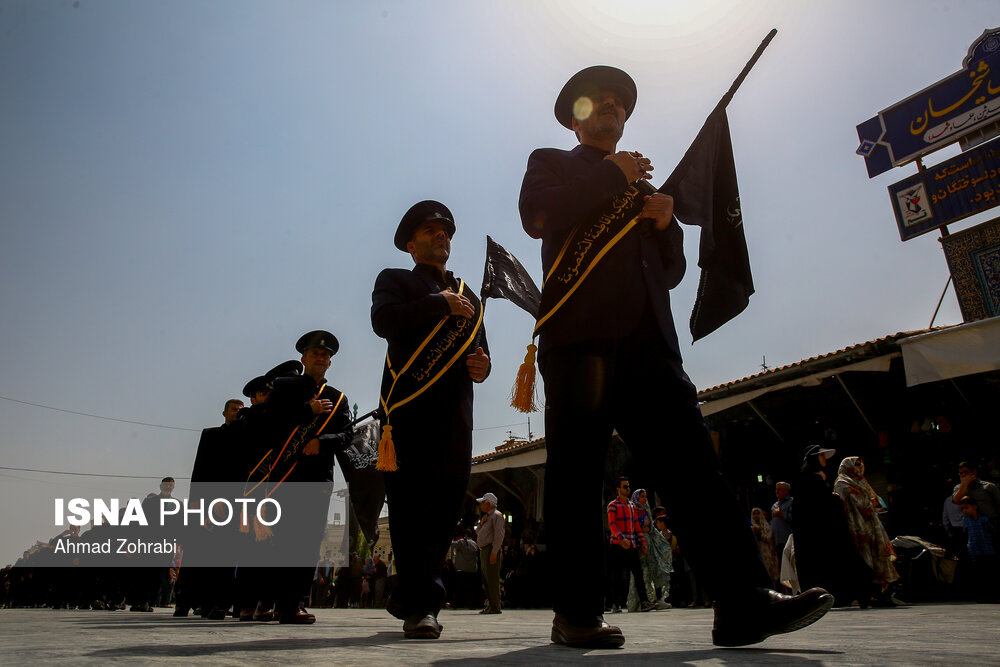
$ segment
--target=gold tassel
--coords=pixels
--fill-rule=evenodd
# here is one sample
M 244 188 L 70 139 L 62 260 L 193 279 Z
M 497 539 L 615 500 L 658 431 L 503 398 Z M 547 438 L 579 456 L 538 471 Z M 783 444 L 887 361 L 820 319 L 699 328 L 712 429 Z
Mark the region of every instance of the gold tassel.
M 273 532 L 270 527 L 262 524 L 255 515 L 253 522 L 253 524 L 256 541 L 260 542 L 273 537 Z
M 384 471 L 396 471 L 398 468 L 394 444 L 391 435 L 392 427 L 387 424 L 383 426 L 381 439 L 379 443 L 378 452 L 377 470 Z
M 519 368 L 516 380 L 511 392 L 510 406 L 523 413 L 537 412 L 538 408 L 536 399 L 535 384 L 536 380 L 535 357 L 537 346 L 532 343 L 528 345 L 524 361 Z

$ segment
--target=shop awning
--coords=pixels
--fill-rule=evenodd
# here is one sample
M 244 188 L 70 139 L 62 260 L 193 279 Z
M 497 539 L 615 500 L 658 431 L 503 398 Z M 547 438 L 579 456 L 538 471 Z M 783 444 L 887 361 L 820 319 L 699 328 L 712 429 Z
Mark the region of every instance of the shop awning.
M 916 335 L 899 341 L 903 355 L 907 386 L 915 385 L 1000 369 L 1000 317 L 994 317 L 949 328 L 945 330 Z
M 799 377 L 783 382 L 705 402 L 701 406 L 702 415 L 707 416 L 750 401 L 764 394 L 796 386 L 820 386 L 824 379 L 844 373 L 861 371 L 874 372 L 888 372 L 892 359 L 900 355 L 896 352 L 845 365 L 837 368 L 827 368 L 822 371 Z

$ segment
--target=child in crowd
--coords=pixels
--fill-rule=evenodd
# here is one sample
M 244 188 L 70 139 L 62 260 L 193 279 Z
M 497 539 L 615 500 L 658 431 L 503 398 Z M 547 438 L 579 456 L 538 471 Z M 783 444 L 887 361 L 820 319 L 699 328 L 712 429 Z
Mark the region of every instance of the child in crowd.
M 670 586 L 670 578 L 673 571 L 672 558 L 672 533 L 667 527 L 667 519 L 665 514 L 659 514 L 655 520 L 655 526 L 649 535 L 650 539 L 650 547 L 654 555 L 655 570 L 652 574 L 654 586 L 657 596 L 654 606 L 660 610 L 671 609 L 671 604 L 665 600 L 669 596 Z
M 977 602 L 997 602 L 1000 598 L 997 584 L 996 529 L 988 518 L 979 513 L 977 500 L 965 495 L 958 501 L 964 515 L 963 521 L 968 538 L 967 547 L 971 562 L 974 585 L 979 592 Z

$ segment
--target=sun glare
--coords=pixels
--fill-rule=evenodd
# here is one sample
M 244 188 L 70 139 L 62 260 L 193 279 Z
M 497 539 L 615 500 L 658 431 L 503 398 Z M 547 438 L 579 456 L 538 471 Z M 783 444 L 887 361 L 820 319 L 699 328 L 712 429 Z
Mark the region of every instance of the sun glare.
M 593 110 L 593 102 L 588 96 L 580 96 L 574 103 L 573 114 L 576 119 L 581 121 L 587 119 L 591 114 Z
M 633 33 L 638 39 L 664 34 L 663 29 L 683 26 L 687 31 L 698 32 L 716 27 L 721 23 L 728 23 L 741 14 L 740 5 L 722 0 L 574 0 L 567 9 L 571 8 L 601 30 L 614 33 Z

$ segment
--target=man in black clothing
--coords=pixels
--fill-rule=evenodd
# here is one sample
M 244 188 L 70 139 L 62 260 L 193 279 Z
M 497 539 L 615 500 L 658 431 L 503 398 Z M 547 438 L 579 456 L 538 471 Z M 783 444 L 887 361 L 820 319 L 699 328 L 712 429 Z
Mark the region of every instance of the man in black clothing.
M 384 269 L 379 275 L 374 286 L 371 316 L 374 332 L 388 342 L 387 362 L 383 377 L 382 406 L 387 414 L 380 446 L 380 467 L 387 470 L 385 478 L 393 547 L 398 557 L 398 582 L 387 604 L 387 611 L 403 621 L 405 638 L 438 638 L 442 629 L 436 618 L 446 598 L 441 573 L 467 488 L 470 473 L 473 417 L 473 384 L 484 381 L 490 370 L 487 340 L 481 325 L 482 309 L 473 291 L 446 269 L 455 224 L 451 212 L 438 201 L 423 201 L 413 206 L 401 220 L 395 236 L 395 247 L 413 256 L 414 269 Z M 395 471 L 387 452 L 390 440 L 399 467 Z
M 225 608 L 229 605 L 233 583 L 233 567 L 210 568 L 192 564 L 209 552 L 221 549 L 221 531 L 211 533 L 196 520 L 186 527 L 176 525 L 171 529 L 180 536 L 187 557 L 175 583 L 175 603 L 174 616 L 186 617 L 191 608 L 200 608 L 203 617 L 221 620 L 225 618 Z M 223 412 L 224 425 L 203 429 L 199 442 L 191 475 L 190 504 L 194 507 L 215 499 L 211 487 L 225 481 L 232 481 L 233 470 L 231 460 L 235 441 L 233 423 L 245 405 L 242 400 L 234 398 L 226 401 Z M 263 391 L 265 384 L 256 378 L 244 387 L 243 394 L 252 400 L 257 388 Z
M 164 583 L 169 583 L 172 556 L 157 554 L 138 554 L 128 572 L 129 588 L 128 599 L 131 611 L 151 612 L 158 601 L 160 590 Z M 175 485 L 174 477 L 163 477 L 160 482 L 158 494 L 149 493 L 142 502 L 142 510 L 149 523 L 146 527 L 127 527 L 126 533 L 138 539 L 176 539 L 176 533 L 173 526 L 167 527 L 159 525 L 160 507 L 161 500 L 171 498 Z M 146 567 L 137 567 L 134 563 L 145 563 Z
M 624 71 L 601 65 L 585 69 L 569 80 L 556 100 L 556 116 L 581 142 L 574 150 L 538 149 L 530 155 L 518 203 L 525 232 L 541 241 L 544 283 L 539 324 L 539 366 L 545 382 L 546 456 L 545 503 L 554 601 L 553 642 L 579 646 L 621 646 L 625 640 L 619 628 L 605 624 L 600 587 L 579 585 L 604 570 L 603 528 L 600 516 L 606 450 L 614 429 L 627 442 L 640 470 L 658 471 L 654 486 L 676 521 L 676 532 L 687 557 L 711 586 L 716 605 L 715 644 L 740 646 L 801 627 L 821 617 L 833 602 L 824 591 L 814 589 L 793 600 L 767 590 L 769 582 L 747 522 L 723 476 L 696 399 L 696 390 L 685 373 L 670 309 L 669 290 L 680 282 L 685 269 L 681 232 L 673 217 L 673 199 L 647 187 L 652 161 L 638 152 L 618 151 L 617 145 L 636 100 L 636 85 Z M 617 235 L 604 234 L 608 213 L 637 201 L 647 191 L 641 213 Z M 558 290 L 561 281 L 578 281 L 566 298 L 546 311 L 546 290 Z M 563 505 L 566 497 L 576 497 L 583 511 L 566 514 Z M 583 261 L 592 262 L 584 275 Z
M 271 462 L 266 494 L 280 502 L 281 519 L 274 529 L 274 538 L 279 557 L 288 564 L 273 574 L 277 614 L 281 623 L 312 624 L 316 617 L 303 609 L 303 603 L 310 591 L 317 558 L 326 527 L 332 486 L 334 458 L 337 450 L 350 445 L 352 432 L 349 401 L 343 393 L 327 384 L 326 373 L 331 365 L 331 357 L 339 350 L 339 342 L 331 332 L 319 330 L 304 334 L 296 344 L 296 350 L 301 353 L 304 376 L 275 379 L 266 404 L 265 415 L 279 425 L 291 415 L 300 415 L 284 441 L 275 441 L 277 452 Z
M 240 410 L 231 438 L 230 459 L 226 474 L 220 478 L 236 486 L 226 485 L 225 497 L 247 495 L 258 502 L 265 498 L 268 490 L 265 478 L 274 459 L 266 454 L 277 450 L 275 444 L 283 443 L 298 422 L 309 418 L 312 412 L 306 402 L 312 398 L 312 384 L 307 382 L 297 390 L 284 384 L 283 378 L 294 378 L 302 375 L 303 365 L 299 360 L 288 360 L 248 382 L 242 391 L 250 400 L 251 406 Z M 275 572 L 263 566 L 273 561 L 273 544 L 267 539 L 259 541 L 248 516 L 247 526 L 242 526 L 234 544 L 235 559 L 238 564 L 236 579 L 236 604 L 240 621 L 273 621 Z M 280 385 L 274 403 L 284 409 L 273 409 L 267 405 L 275 383 Z

